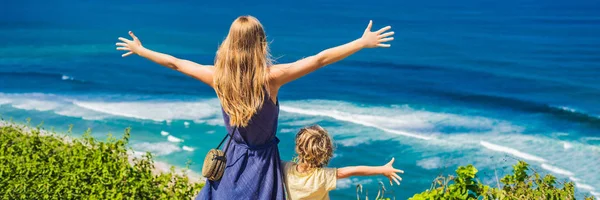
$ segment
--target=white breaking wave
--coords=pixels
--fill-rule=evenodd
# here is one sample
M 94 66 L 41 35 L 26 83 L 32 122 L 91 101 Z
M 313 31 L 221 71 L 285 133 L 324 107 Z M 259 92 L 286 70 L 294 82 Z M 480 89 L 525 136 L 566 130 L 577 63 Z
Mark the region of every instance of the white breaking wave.
M 320 122 L 319 118 L 331 118 L 336 120 L 378 129 L 390 133 L 425 140 L 429 140 L 436 139 L 442 131 L 441 127 L 457 130 L 474 130 L 484 132 L 508 132 L 506 133 L 520 132 L 521 128 L 512 125 L 506 122 L 477 116 L 467 116 L 449 113 L 439 112 L 433 112 L 421 109 L 414 109 L 405 105 L 401 106 L 379 107 L 368 107 L 360 106 L 345 102 L 337 101 L 315 100 L 302 101 L 284 102 L 280 108 L 283 111 L 281 123 L 290 126 L 304 126 Z M 310 118 L 305 117 L 301 117 L 302 115 L 311 116 L 319 116 Z
M 297 131 L 299 130 L 293 129 L 282 129 L 278 132 L 283 133 L 292 133 Z
M 563 142 L 563 148 L 567 150 L 567 149 L 571 149 L 572 148 L 572 144 L 567 142 Z
M 11 102 L 12 106 L 19 109 L 27 110 L 48 111 L 58 108 L 60 104 L 52 102 L 48 102 L 32 99 L 21 99 L 23 100 L 15 101 Z
M 519 151 L 515 149 L 490 143 L 485 141 L 480 141 L 480 144 L 486 148 L 495 151 L 507 153 L 517 157 L 522 158 L 526 160 L 541 162 L 546 162 L 546 160 L 542 158 L 522 152 Z
M 171 142 L 177 143 L 182 142 L 185 140 L 178 138 L 171 135 L 170 134 L 167 138 L 168 141 Z
M 141 155 L 145 154 L 142 152 L 149 152 L 156 155 L 161 156 L 168 155 L 177 152 L 181 151 L 181 148 L 174 144 L 167 142 L 151 143 L 147 142 L 143 142 L 141 143 L 135 143 L 131 145 L 134 150 L 136 155 Z M 142 153 L 137 153 L 140 152 Z
M 589 113 L 585 111 L 580 110 L 565 106 L 558 106 L 554 108 L 556 108 L 560 109 L 564 111 L 567 111 L 572 113 L 581 114 L 587 115 L 587 116 L 600 119 L 600 115 L 596 115 L 593 113 Z
M 556 107 L 558 108 L 565 111 L 573 112 L 573 113 L 577 112 L 577 110 L 566 106 L 560 106 Z
M 557 167 L 543 163 L 541 166 L 542 168 L 557 174 L 560 174 L 566 176 L 573 176 L 574 174 L 574 173 Z
M 433 112 L 421 109 L 414 109 L 406 105 L 399 106 L 395 105 L 387 107 L 380 106 L 376 107 L 365 107 L 339 101 L 310 100 L 307 101 L 283 102 L 287 106 L 282 106 L 282 110 L 289 108 L 300 109 L 301 114 L 319 116 L 334 117 L 330 115 L 355 118 L 355 120 L 373 124 L 390 129 L 424 133 L 430 132 L 441 126 L 448 127 L 456 127 L 480 130 L 496 129 L 497 125 L 502 125 L 499 121 L 477 116 L 467 116 L 441 112 Z M 306 118 L 300 120 L 311 120 Z
M 7 99 L 0 98 L 0 105 L 8 104 L 12 102 L 11 100 Z
M 66 75 L 62 75 L 62 78 L 60 79 L 65 80 L 74 80 L 74 78 Z
M 387 132 L 406 136 L 420 139 L 429 140 L 434 137 L 429 136 L 416 134 L 397 130 L 394 130 L 382 127 L 376 125 L 365 121 L 357 120 L 356 116 L 349 115 L 349 114 L 336 111 L 321 111 L 305 110 L 297 108 L 290 107 L 284 106 L 279 107 L 282 111 L 307 115 L 320 116 L 324 116 L 333 118 L 337 120 L 349 122 L 379 129 Z
M 213 116 L 217 111 L 215 107 L 207 103 L 197 102 L 113 102 L 91 102 L 75 101 L 73 104 L 80 107 L 95 111 L 109 114 L 117 116 L 158 121 L 163 121 L 177 119 L 199 119 Z
M 583 189 L 589 191 L 594 191 L 595 189 L 595 188 L 591 186 L 586 184 L 578 183 L 576 182 L 575 186 L 580 189 Z
M 114 117 L 123 117 L 157 121 L 167 121 L 167 125 L 172 120 L 180 119 L 185 120 L 203 120 L 220 118 L 221 113 L 219 107 L 218 99 L 212 99 L 194 102 L 182 102 L 138 101 L 112 102 L 83 100 L 81 99 L 56 95 L 32 93 L 28 94 L 6 94 L 0 93 L 0 104 L 8 104 L 15 108 L 26 110 L 48 111 L 52 111 L 57 114 L 72 117 L 80 117 L 87 120 L 96 120 Z
M 569 177 L 570 180 L 575 183 L 575 187 L 576 187 L 583 190 L 587 190 L 592 195 L 597 198 L 599 198 L 600 197 L 600 193 L 596 192 L 594 187 L 590 185 L 582 183 L 582 180 L 574 177 Z
M 96 112 L 81 108 L 73 106 L 63 106 L 59 108 L 54 110 L 55 113 L 59 115 L 71 117 L 81 117 L 82 119 L 89 120 L 100 120 L 111 116 L 106 114 Z
M 184 121 L 184 124 L 185 128 L 189 128 L 190 124 L 190 123 L 186 121 L 185 123 Z
M 336 188 L 342 189 L 346 189 L 351 187 L 355 187 L 356 185 L 361 184 L 364 186 L 362 187 L 370 186 L 373 181 L 371 180 L 373 179 L 365 179 L 361 180 L 357 178 L 348 178 L 346 179 L 341 179 L 336 182 Z M 363 197 L 365 191 L 363 189 Z
M 196 149 L 191 147 L 185 146 L 183 146 L 182 149 L 186 151 L 190 151 L 191 152 L 195 150 Z
M 220 117 L 215 117 L 207 119 L 194 120 L 193 119 L 194 123 L 201 124 L 205 124 L 213 126 L 224 126 L 224 122 L 222 118 L 222 117 L 218 116 Z
M 163 131 L 161 131 L 161 135 L 164 136 L 170 135 L 169 134 L 169 132 Z
M 480 141 L 480 144 L 486 148 L 496 151 L 506 153 L 530 161 L 540 162 L 541 168 L 557 175 L 567 177 L 572 180 L 577 188 L 589 191 L 595 191 L 594 187 L 577 178 L 573 177 L 577 174 L 585 175 L 587 180 L 595 181 L 597 185 L 600 177 L 598 165 L 600 160 L 596 159 L 589 160 L 590 157 L 594 157 L 594 153 L 586 150 L 586 148 L 592 148 L 583 146 L 577 148 L 582 148 L 582 151 L 572 152 L 568 152 L 568 154 L 564 154 L 565 151 L 556 148 L 562 146 L 564 150 L 564 143 L 558 140 L 554 142 L 546 141 L 551 139 L 544 139 L 521 135 L 519 139 L 512 137 L 512 141 L 518 141 L 528 146 L 520 146 L 522 149 L 541 150 L 537 153 L 544 153 L 545 157 L 551 159 L 545 159 L 538 156 L 529 154 L 515 149 L 490 143 L 485 141 Z M 550 163 L 559 163 L 564 166 L 568 167 L 576 172 L 549 164 Z M 553 144 L 554 147 L 550 146 L 542 146 L 545 144 Z
M 357 146 L 363 144 L 369 143 L 371 141 L 368 139 L 358 137 L 354 137 L 346 139 L 338 140 L 333 141 L 337 144 L 340 144 L 347 147 L 352 147 Z
M 440 168 L 442 161 L 441 163 L 441 158 L 437 157 L 432 157 L 434 158 L 428 158 L 417 161 L 417 166 L 419 166 L 424 169 L 430 170 L 432 169 L 436 169 Z

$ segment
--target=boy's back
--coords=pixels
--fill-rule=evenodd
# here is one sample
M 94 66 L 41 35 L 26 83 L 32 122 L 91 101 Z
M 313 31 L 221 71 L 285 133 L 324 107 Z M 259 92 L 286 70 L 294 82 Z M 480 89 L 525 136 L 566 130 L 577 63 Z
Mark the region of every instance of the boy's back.
M 333 156 L 333 143 L 326 130 L 319 126 L 312 126 L 303 128 L 296 134 L 296 145 L 297 163 L 289 162 L 283 164 L 286 188 L 288 199 L 295 200 L 301 200 L 305 199 L 316 200 L 329 200 L 328 192 L 335 189 L 337 179 L 348 178 L 352 176 L 368 176 L 380 174 L 386 176 L 390 181 L 390 185 L 394 180 L 399 186 L 401 178 L 396 174 L 404 171 L 393 168 L 394 159 L 382 166 L 357 166 L 343 167 L 338 169 L 325 167 Z
M 297 164 L 292 162 L 286 162 L 284 166 L 284 174 L 288 199 L 295 200 L 307 199 L 322 200 L 328 200 L 329 198 L 328 192 L 336 188 L 337 173 L 337 169 L 333 168 L 315 168 L 307 172 L 299 172 L 296 168 Z

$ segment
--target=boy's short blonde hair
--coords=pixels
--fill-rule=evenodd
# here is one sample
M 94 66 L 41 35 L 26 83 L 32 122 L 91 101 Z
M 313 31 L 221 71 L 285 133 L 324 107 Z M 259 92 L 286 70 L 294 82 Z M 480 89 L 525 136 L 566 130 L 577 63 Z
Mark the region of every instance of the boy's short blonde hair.
M 303 163 L 308 164 L 308 167 L 313 168 L 325 167 L 333 156 L 333 145 L 332 140 L 329 135 L 327 131 L 318 125 L 314 125 L 312 126 L 303 128 L 297 133 L 295 141 L 296 143 L 295 151 L 298 156 L 298 163 Z

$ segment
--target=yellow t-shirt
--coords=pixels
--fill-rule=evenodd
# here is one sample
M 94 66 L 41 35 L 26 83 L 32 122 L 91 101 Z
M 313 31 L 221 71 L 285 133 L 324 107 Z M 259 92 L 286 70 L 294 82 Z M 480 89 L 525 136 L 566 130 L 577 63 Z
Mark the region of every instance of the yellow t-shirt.
M 292 162 L 285 162 L 284 167 L 284 174 L 288 200 L 302 200 L 306 199 L 315 200 L 329 200 L 328 192 L 336 188 L 337 172 L 337 168 L 318 168 L 314 169 L 309 172 L 302 173 L 298 172 L 296 168 L 297 164 Z

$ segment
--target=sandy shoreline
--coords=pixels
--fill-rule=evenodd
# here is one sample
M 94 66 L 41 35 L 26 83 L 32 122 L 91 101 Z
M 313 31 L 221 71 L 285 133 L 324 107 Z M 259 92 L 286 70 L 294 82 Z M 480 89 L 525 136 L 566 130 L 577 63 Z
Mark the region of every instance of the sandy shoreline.
M 168 173 L 172 165 L 168 163 L 154 160 L 154 173 L 158 174 L 161 173 Z M 57 133 L 51 133 L 45 130 L 40 130 L 40 134 L 44 136 L 52 136 L 65 142 L 70 143 L 73 139 L 71 137 Z M 191 182 L 204 182 L 205 179 L 199 174 L 195 172 L 190 170 L 186 170 L 185 174 L 186 173 Z M 32 129 L 22 124 L 17 123 L 13 123 L 1 120 L 0 121 L 0 127 L 11 126 L 17 126 L 22 128 L 26 132 L 30 132 Z M 128 154 L 129 154 L 128 159 L 131 165 L 133 163 L 133 158 L 140 157 L 146 153 L 144 152 L 137 152 L 129 151 Z M 182 174 L 182 168 L 176 167 L 175 170 L 177 174 Z

